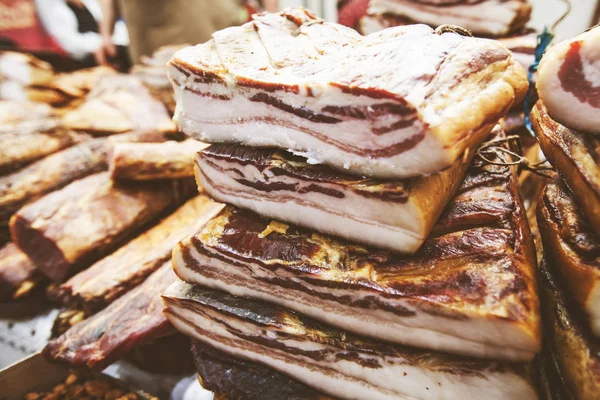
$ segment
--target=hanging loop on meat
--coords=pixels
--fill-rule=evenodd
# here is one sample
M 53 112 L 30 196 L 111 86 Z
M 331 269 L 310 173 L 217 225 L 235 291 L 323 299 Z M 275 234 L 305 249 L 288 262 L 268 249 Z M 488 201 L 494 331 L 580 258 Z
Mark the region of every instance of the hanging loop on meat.
M 434 32 L 439 35 L 443 34 L 444 33 L 453 33 L 458 34 L 464 36 L 473 37 L 473 35 L 471 31 L 467 29 L 460 26 L 449 24 L 443 24 L 445 25 L 438 26 L 435 30 Z
M 532 163 L 527 157 L 520 155 L 523 154 L 521 143 L 520 135 L 511 135 L 506 137 L 495 138 L 483 143 L 478 149 L 476 155 L 482 160 L 493 165 L 508 166 L 513 166 L 517 165 L 524 169 L 543 176 L 551 177 L 547 171 L 555 170 L 546 159 Z
M 308 27 L 317 24 L 322 24 L 326 21 L 322 19 L 318 19 L 303 24 L 298 27 L 296 31 L 291 35 L 295 37 L 297 37 L 301 32 L 302 34 L 302 28 Z

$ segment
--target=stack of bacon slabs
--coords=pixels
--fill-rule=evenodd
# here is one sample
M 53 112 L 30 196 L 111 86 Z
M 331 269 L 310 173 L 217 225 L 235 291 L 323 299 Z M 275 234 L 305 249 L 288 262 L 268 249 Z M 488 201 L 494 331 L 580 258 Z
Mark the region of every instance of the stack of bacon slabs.
M 211 197 L 229 204 L 196 233 L 180 242 L 173 251 L 173 265 L 179 280 L 164 293 L 165 314 L 176 329 L 197 341 L 193 348 L 202 383 L 223 398 L 289 398 L 289 391 L 271 385 L 288 385 L 301 398 L 498 398 L 536 398 L 529 362 L 540 349 L 540 327 L 535 269 L 535 253 L 513 169 L 475 157 L 481 141 L 505 138 L 502 130 L 494 126 L 527 91 L 526 75 L 505 47 L 493 41 L 437 32 L 423 25 L 399 27 L 364 37 L 343 26 L 323 21 L 300 7 L 273 14 L 259 14 L 247 25 L 216 32 L 210 42 L 176 52 L 168 67 L 177 98 L 176 120 L 183 133 L 213 144 L 196 155 L 196 180 Z

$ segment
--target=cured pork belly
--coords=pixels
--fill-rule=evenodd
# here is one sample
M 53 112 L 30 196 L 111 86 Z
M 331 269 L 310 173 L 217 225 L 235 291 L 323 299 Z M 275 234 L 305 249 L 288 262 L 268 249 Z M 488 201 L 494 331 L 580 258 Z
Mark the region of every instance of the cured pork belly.
M 109 170 L 113 179 L 119 180 L 146 180 L 190 178 L 194 176 L 194 155 L 209 145 L 192 139 L 181 142 L 172 141 L 165 143 L 117 143 L 113 145 L 109 157 Z
M 199 185 L 216 200 L 252 210 L 262 215 L 354 241 L 405 253 L 413 253 L 422 245 L 434 224 L 462 181 L 473 152 L 469 152 L 447 169 L 434 175 L 389 181 L 361 177 L 339 172 L 323 165 L 310 165 L 305 159 L 281 150 L 269 148 L 252 148 L 231 144 L 215 144 L 196 156 L 196 174 Z
M 74 182 L 60 190 L 49 194 L 34 202 L 28 204 L 12 216 L 10 223 L 11 233 L 15 242 L 32 260 L 44 275 L 56 282 L 61 282 L 72 273 L 109 253 L 138 232 L 143 227 L 156 220 L 181 202 L 184 195 L 181 182 L 162 181 L 143 183 L 138 182 L 119 185 L 111 180 L 108 173 L 104 172 Z
M 500 37 L 522 30 L 530 18 L 531 6 L 526 0 L 502 0 L 460 1 L 449 2 L 445 4 L 437 4 L 433 2 L 416 0 L 371 0 L 368 14 L 389 14 L 434 26 L 449 24 L 459 25 L 478 35 Z
M 600 27 L 596 27 L 570 40 L 559 43 L 546 51 L 539 66 L 538 73 L 537 89 L 541 99 L 548 110 L 548 114 L 559 123 L 575 130 L 593 133 L 600 133 Z
M 120 358 L 136 346 L 152 339 L 171 333 L 172 329 L 162 312 L 163 306 L 159 295 L 176 279 L 169 260 L 151 275 L 140 285 L 115 301 L 105 309 L 86 320 L 78 323 L 61 336 L 50 341 L 43 352 L 51 359 L 68 363 L 74 366 L 86 366 L 92 368 L 102 369 Z
M 537 32 L 530 30 L 526 30 L 507 37 L 496 39 L 511 51 L 514 59 L 518 62 L 527 70 L 535 61 L 535 52 L 537 45 Z
M 550 184 L 543 191 L 538 210 L 538 219 L 545 250 L 548 257 L 552 262 L 569 292 L 570 298 L 573 298 L 589 318 L 591 328 L 595 335 L 600 336 L 600 236 L 592 230 L 589 221 L 578 207 L 566 189 L 556 184 Z
M 586 134 L 568 128 L 553 120 L 548 114 L 543 102 L 538 102 L 532 111 L 532 125 L 545 156 L 556 169 L 574 194 L 574 198 L 578 202 L 589 219 L 594 230 L 600 235 L 600 136 Z
M 60 129 L 55 129 L 28 134 L 24 132 L 19 132 L 0 134 L 0 174 L 12 172 L 32 162 L 66 148 L 89 139 L 88 135 Z
M 582 323 L 577 312 L 572 307 L 569 296 L 559 284 L 559 280 L 550 272 L 558 264 L 547 257 L 548 263 L 541 268 L 540 296 L 544 315 L 544 340 L 553 359 L 557 374 L 556 381 L 565 383 L 561 391 L 567 391 L 569 396 L 564 399 L 587 400 L 600 400 L 600 342 L 591 335 L 586 325 Z M 554 396 L 559 391 L 554 391 Z
M 215 398 L 231 400 L 237 399 L 252 400 L 287 400 L 291 399 L 298 400 L 333 400 L 333 398 L 318 392 L 311 388 L 277 371 L 257 363 L 235 358 L 225 353 L 216 350 L 198 341 L 192 341 L 192 348 L 193 357 L 201 384 L 205 389 L 215 392 Z
M 468 148 L 472 148 L 485 138 L 499 118 L 524 96 L 527 86 L 525 72 L 513 60 L 509 52 L 499 43 L 450 33 L 438 34 L 424 25 L 392 28 L 366 37 L 349 28 L 320 20 L 301 7 L 274 14 L 261 14 L 245 25 L 216 32 L 208 43 L 178 51 L 170 62 L 169 73 L 174 85 L 178 105 L 175 117 L 182 132 L 207 142 L 233 142 L 256 147 L 276 147 L 290 150 L 311 160 L 361 175 L 382 178 L 401 178 L 438 172 L 452 165 Z
M 283 373 L 308 386 L 336 397 L 350 399 L 498 399 L 537 399 L 534 388 L 527 377 L 524 365 L 470 359 L 423 351 L 361 338 L 271 304 L 237 297 L 177 281 L 163 295 L 166 316 L 176 329 L 192 338 L 233 356 L 262 364 Z
M 61 188 L 75 180 L 100 171 L 106 168 L 106 148 L 104 139 L 92 139 L 55 153 L 33 163 L 20 170 L 8 175 L 0 176 L 0 230 L 7 230 L 8 223 L 11 216 L 27 202 L 32 201 L 54 190 Z
M 87 132 L 96 135 L 108 135 L 130 131 L 143 132 L 157 131 L 162 132 L 171 132 L 176 130 L 170 116 L 162 103 L 153 98 L 138 78 L 128 75 L 117 74 L 101 78 L 86 98 L 85 102 L 75 109 L 66 113 L 63 118 L 63 125 L 68 128 Z
M 0 302 L 20 298 L 32 291 L 40 280 L 40 276 L 36 272 L 35 266 L 31 261 L 14 243 L 9 243 L 0 249 Z
M 20 84 L 29 86 L 34 85 L 48 85 L 52 79 L 54 74 L 52 66 L 47 62 L 40 60 L 33 56 L 25 53 L 6 51 L 0 52 L 0 77 L 4 80 L 8 80 L 16 82 Z
M 489 165 L 476 158 L 462 185 L 433 229 L 431 236 L 413 256 L 406 256 L 333 239 L 316 233 L 262 218 L 250 212 L 227 207 L 194 236 L 184 240 L 173 250 L 174 271 L 184 281 L 275 303 L 356 333 L 378 339 L 429 349 L 479 357 L 515 360 L 530 360 L 540 347 L 539 313 L 535 279 L 535 254 L 525 213 L 520 202 L 516 179 L 508 167 Z
M 510 50 L 514 59 L 527 69 L 535 60 L 535 51 L 537 44 L 537 33 L 527 29 L 521 32 L 517 32 L 505 37 L 495 38 Z M 407 25 L 413 24 L 421 21 L 412 21 L 408 19 L 388 14 L 378 14 L 374 15 L 367 15 L 361 18 L 359 24 L 359 31 L 364 35 L 368 35 L 391 27 Z
M 132 288 L 136 286 L 161 265 L 166 261 L 171 259 L 172 248 L 183 238 L 194 233 L 204 225 L 210 219 L 219 212 L 223 205 L 213 202 L 205 196 L 200 195 L 188 201 L 172 214 L 116 251 L 70 279 L 60 287 L 60 296 L 64 303 L 70 306 L 82 308 L 89 314 L 101 309 Z

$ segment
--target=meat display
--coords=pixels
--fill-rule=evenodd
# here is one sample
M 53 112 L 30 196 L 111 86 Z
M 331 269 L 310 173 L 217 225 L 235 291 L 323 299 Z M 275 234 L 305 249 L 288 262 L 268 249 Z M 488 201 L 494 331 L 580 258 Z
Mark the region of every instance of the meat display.
M 40 103 L 36 103 L 25 101 L 5 101 L 0 101 L 0 134 L 19 132 L 24 133 L 36 132 L 49 129 L 56 127 L 58 122 L 54 110 L 46 104 Z
M 557 264 L 547 259 L 549 265 L 542 264 L 540 286 L 540 295 L 543 306 L 545 341 L 553 359 L 553 363 L 559 376 L 555 378 L 555 383 L 563 383 L 562 391 L 567 391 L 569 396 L 564 399 L 589 400 L 600 400 L 600 345 L 597 339 L 590 335 L 587 327 L 580 320 L 577 312 L 571 308 L 570 297 L 559 284 L 560 280 L 553 276 L 551 269 Z M 559 391 L 553 391 L 554 396 Z
M 449 168 L 434 175 L 391 181 L 366 178 L 335 171 L 323 165 L 310 165 L 304 159 L 281 150 L 270 148 L 253 148 L 230 144 L 214 144 L 196 156 L 196 173 L 199 184 L 208 194 L 217 200 L 252 210 L 264 216 L 306 227 L 354 241 L 405 253 L 414 253 L 424 242 L 435 222 L 454 193 L 464 176 L 473 154 L 465 154 Z
M 375 399 L 422 398 L 429 397 L 443 399 L 538 399 L 524 365 L 468 359 L 387 344 L 358 337 L 274 305 L 232 296 L 224 293 L 177 281 L 162 295 L 166 305 L 165 315 L 177 329 L 194 339 L 235 357 L 259 363 L 286 374 L 306 385 L 333 396 L 349 399 Z
M 368 14 L 388 14 L 405 18 L 413 22 L 424 23 L 433 26 L 448 24 L 458 25 L 467 29 L 478 35 L 489 36 L 504 36 L 522 30 L 530 17 L 531 11 L 531 5 L 525 0 L 503 0 L 455 1 L 443 2 L 412 0 L 371 0 Z
M 115 70 L 106 66 L 99 66 L 78 70 L 73 72 L 58 74 L 54 77 L 51 83 L 52 87 L 74 98 L 81 98 L 88 94 L 98 83 L 103 77 L 116 74 Z
M 45 194 L 62 187 L 75 180 L 100 171 L 106 168 L 106 148 L 104 139 L 92 139 L 53 154 L 9 175 L 0 176 L 0 229 L 7 229 L 10 216 L 27 202 L 34 200 Z
M 114 143 L 109 155 L 109 170 L 113 179 L 118 180 L 148 180 L 190 178 L 194 176 L 194 155 L 209 145 L 190 139 L 181 142 L 172 141 L 165 143 Z
M 68 363 L 73 366 L 86 366 L 100 370 L 117 360 L 137 345 L 149 340 L 171 333 L 172 329 L 162 312 L 163 307 L 160 295 L 176 278 L 168 260 L 140 285 L 115 301 L 105 309 L 91 317 L 75 325 L 64 334 L 57 338 L 50 341 L 44 350 L 45 354 L 52 359 Z
M 91 134 L 101 136 L 132 131 L 141 132 L 175 132 L 175 127 L 167 111 L 162 103 L 153 98 L 138 78 L 128 75 L 117 74 L 103 77 L 86 98 L 85 102 L 75 109 L 65 114 L 63 118 L 63 125 L 67 128 L 84 131 Z
M 16 170 L 32 162 L 89 139 L 88 135 L 65 130 L 59 128 L 47 131 L 43 131 L 29 134 L 23 132 L 19 132 L 0 134 L 0 174 L 5 174 Z
M 598 49 L 600 45 L 600 27 L 596 27 L 572 39 L 560 43 L 547 50 L 539 65 L 537 87 L 541 99 L 548 110 L 550 117 L 566 127 L 588 133 L 600 133 L 600 53 Z
M 570 298 L 574 299 L 587 316 L 592 330 L 596 336 L 600 336 L 600 236 L 591 227 L 589 221 L 575 203 L 567 189 L 556 184 L 550 184 L 543 190 L 538 210 L 538 221 L 547 257 L 550 259 L 566 288 Z
M 507 50 L 497 42 L 447 33 L 438 34 L 426 26 L 398 27 L 364 37 L 349 28 L 320 20 L 304 9 L 294 8 L 275 14 L 261 14 L 245 25 L 216 32 L 208 43 L 178 51 L 170 62 L 169 73 L 174 85 L 178 106 L 175 116 L 180 129 L 187 134 L 207 142 L 232 142 L 259 147 L 270 146 L 290 150 L 309 159 L 311 163 L 321 163 L 359 175 L 395 179 L 438 172 L 450 166 L 468 149 L 472 149 L 486 137 L 501 116 L 522 99 L 527 89 L 526 75 Z
M 223 206 L 210 200 L 206 196 L 201 195 L 189 200 L 172 214 L 116 251 L 70 279 L 60 286 L 60 296 L 63 302 L 69 306 L 81 308 L 88 314 L 95 312 L 109 304 L 145 279 L 150 274 L 166 261 L 171 259 L 172 248 L 185 237 L 196 232 L 211 218 L 220 211 Z
M 74 182 L 67 186 L 23 207 L 11 218 L 10 225 L 13 240 L 32 260 L 43 274 L 55 282 L 60 282 L 81 267 L 86 266 L 107 254 L 139 232 L 143 228 L 182 202 L 182 186 L 168 181 L 127 183 L 127 185 L 119 185 L 111 180 L 107 171 Z
M 23 86 L 20 82 L 5 80 L 0 80 L 0 99 L 7 100 L 39 102 L 54 105 L 54 106 L 63 105 L 70 99 L 59 91 L 51 87 L 41 86 Z
M 0 76 L 5 80 L 9 80 L 26 86 L 41 85 L 45 85 L 49 84 L 53 77 L 54 73 L 52 66 L 47 62 L 40 60 L 29 54 L 19 52 L 7 51 L 0 51 Z
M 591 222 L 592 227 L 600 235 L 600 136 L 587 134 L 573 130 L 562 125 L 555 121 L 549 116 L 543 103 L 538 102 L 532 111 L 532 125 L 544 154 L 560 174 L 574 194 L 574 198 L 580 205 Z
M 30 292 L 40 280 L 36 270 L 35 266 L 27 256 L 13 243 L 9 243 L 0 248 L 0 302 L 19 298 Z
M 520 202 L 517 183 L 510 167 L 492 165 L 476 158 L 463 183 L 434 228 L 431 236 L 414 256 L 405 256 L 342 241 L 267 219 L 229 206 L 195 235 L 182 241 L 173 251 L 174 272 L 184 281 L 278 304 L 358 334 L 407 345 L 477 357 L 529 361 L 540 348 L 539 314 L 535 278 L 535 253 L 524 211 Z
M 192 345 L 192 352 L 199 379 L 203 387 L 213 392 L 222 399 L 268 400 L 334 400 L 334 398 L 322 394 L 282 373 L 253 362 L 237 359 L 203 344 L 195 340 Z

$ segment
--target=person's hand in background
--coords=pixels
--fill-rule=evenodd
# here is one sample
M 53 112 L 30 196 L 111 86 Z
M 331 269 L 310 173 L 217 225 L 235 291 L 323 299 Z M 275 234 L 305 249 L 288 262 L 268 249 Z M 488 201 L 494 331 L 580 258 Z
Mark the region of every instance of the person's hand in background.
M 102 19 L 100 23 L 99 29 L 102 40 L 101 44 L 95 54 L 96 61 L 100 65 L 111 65 L 111 61 L 117 54 L 115 45 L 113 44 L 112 37 L 117 16 L 117 6 L 115 0 L 100 0 L 100 3 L 102 11 Z
M 102 42 L 100 46 L 94 55 L 95 55 L 96 62 L 100 65 L 111 65 L 110 60 L 116 56 L 116 46 L 113 44 L 111 36 L 107 37 L 102 36 Z

